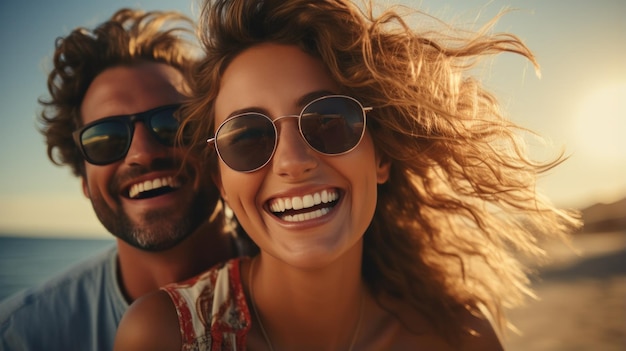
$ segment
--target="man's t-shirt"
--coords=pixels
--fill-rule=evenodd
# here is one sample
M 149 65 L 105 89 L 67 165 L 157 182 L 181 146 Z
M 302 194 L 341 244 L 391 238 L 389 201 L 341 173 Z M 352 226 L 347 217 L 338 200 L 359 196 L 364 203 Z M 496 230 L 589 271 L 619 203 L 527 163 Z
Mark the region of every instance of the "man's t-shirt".
M 0 351 L 18 350 L 22 351 L 37 350 L 55 351 L 82 350 L 112 350 L 117 327 L 128 305 L 118 285 L 116 276 L 117 266 L 117 248 L 114 247 L 74 266 L 67 271 L 37 287 L 20 292 L 0 303 Z

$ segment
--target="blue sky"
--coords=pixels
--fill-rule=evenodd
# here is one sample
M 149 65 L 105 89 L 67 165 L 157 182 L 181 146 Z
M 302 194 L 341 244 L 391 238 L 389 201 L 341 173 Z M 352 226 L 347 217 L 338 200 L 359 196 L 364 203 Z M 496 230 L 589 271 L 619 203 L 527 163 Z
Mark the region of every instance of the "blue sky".
M 541 65 L 542 77 L 538 78 L 529 64 L 512 55 L 499 57 L 491 62 L 483 77 L 487 85 L 504 103 L 511 119 L 534 130 L 551 141 L 550 145 L 531 144 L 531 151 L 539 157 L 554 155 L 564 146 L 571 159 L 542 178 L 539 185 L 553 201 L 564 206 L 581 207 L 597 202 L 611 202 L 626 195 L 626 102 L 626 36 L 626 2 L 619 0 L 586 1 L 582 0 L 446 0 L 400 1 L 387 0 L 387 4 L 399 2 L 420 8 L 445 20 L 465 24 L 475 22 L 484 23 L 504 7 L 520 9 L 503 17 L 496 26 L 496 31 L 508 31 L 519 35 L 536 54 Z M 89 202 L 83 197 L 79 182 L 67 169 L 52 165 L 47 158 L 43 138 L 36 130 L 37 98 L 47 95 L 46 76 L 50 67 L 55 38 L 66 35 L 77 26 L 92 27 L 106 19 L 117 9 L 123 7 L 137 7 L 145 9 L 175 9 L 192 16 L 197 12 L 193 0 L 95 1 L 63 0 L 58 1 L 22 0 L 0 2 L 0 103 L 2 110 L 0 136 L 0 233 L 28 235 L 54 235 L 88 237 L 109 237 L 96 219 Z M 546 146 L 548 151 L 538 151 Z

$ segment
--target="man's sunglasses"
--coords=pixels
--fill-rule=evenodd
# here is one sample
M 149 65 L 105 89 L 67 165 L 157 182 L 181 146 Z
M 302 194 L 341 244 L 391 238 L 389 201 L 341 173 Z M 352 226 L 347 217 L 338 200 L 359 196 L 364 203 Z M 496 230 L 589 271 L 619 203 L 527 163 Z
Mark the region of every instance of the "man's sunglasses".
M 278 141 L 277 122 L 286 118 L 297 118 L 299 130 L 301 135 L 311 148 L 324 155 L 340 155 L 352 151 L 360 142 L 364 134 L 366 126 L 366 112 L 373 109 L 369 107 L 363 107 L 361 103 L 353 98 L 341 95 L 329 95 L 314 100 L 307 104 L 298 115 L 281 116 L 273 120 L 269 117 L 260 113 L 250 112 L 237 115 L 225 120 L 217 129 L 214 137 L 208 139 L 207 143 L 214 144 L 217 153 L 223 162 L 232 169 L 239 172 L 253 172 L 265 166 L 273 157 Z
M 144 123 L 147 129 L 155 138 L 160 143 L 167 146 L 173 146 L 179 126 L 179 122 L 173 114 L 179 109 L 180 104 L 173 104 L 159 107 L 140 113 L 103 118 L 88 124 L 73 133 L 74 140 L 87 162 L 96 165 L 105 165 L 124 159 L 130 147 L 134 133 L 135 123 L 140 121 Z

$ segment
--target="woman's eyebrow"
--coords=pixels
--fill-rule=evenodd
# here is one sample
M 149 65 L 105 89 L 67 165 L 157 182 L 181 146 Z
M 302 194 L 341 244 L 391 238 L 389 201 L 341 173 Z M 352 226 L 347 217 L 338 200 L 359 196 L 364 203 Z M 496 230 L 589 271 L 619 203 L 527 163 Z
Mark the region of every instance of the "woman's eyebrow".
M 334 95 L 337 93 L 327 90 L 318 90 L 306 94 L 301 97 L 297 100 L 296 106 L 302 108 L 309 103 L 314 100 L 318 98 L 330 95 Z M 231 118 L 231 117 L 245 113 L 259 113 L 264 115 L 268 115 L 268 111 L 264 108 L 251 106 L 244 108 L 235 110 L 228 114 L 227 119 Z
M 317 90 L 319 91 L 314 91 L 306 94 L 302 96 L 302 97 L 298 99 L 297 104 L 298 107 L 302 108 L 309 103 L 315 99 L 330 95 L 334 95 L 337 93 L 327 90 Z
M 245 107 L 247 108 L 238 109 L 232 112 L 226 116 L 225 120 L 226 120 L 234 116 L 246 113 L 257 113 L 265 115 L 267 115 L 267 110 L 260 107 Z

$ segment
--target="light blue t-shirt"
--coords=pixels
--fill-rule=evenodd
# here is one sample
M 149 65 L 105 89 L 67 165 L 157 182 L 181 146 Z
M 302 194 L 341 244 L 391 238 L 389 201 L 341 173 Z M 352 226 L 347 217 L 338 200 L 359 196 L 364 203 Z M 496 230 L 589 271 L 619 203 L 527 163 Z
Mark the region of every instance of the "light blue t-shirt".
M 28 289 L 9 298 L 0 303 L 0 351 L 28 351 L 43 350 L 47 351 L 94 350 L 112 350 L 117 327 L 128 305 L 119 288 L 116 276 L 117 264 L 117 248 L 113 247 L 75 266 L 64 273 L 35 288 Z

